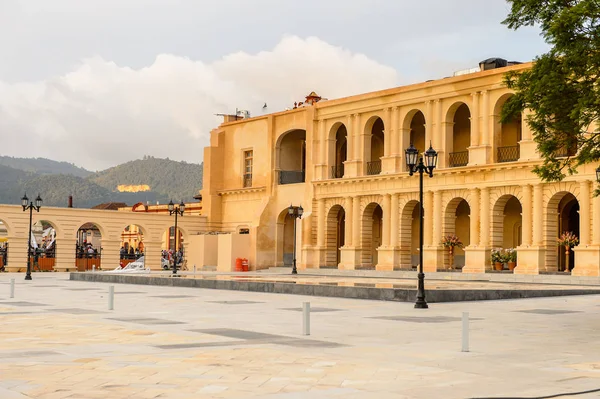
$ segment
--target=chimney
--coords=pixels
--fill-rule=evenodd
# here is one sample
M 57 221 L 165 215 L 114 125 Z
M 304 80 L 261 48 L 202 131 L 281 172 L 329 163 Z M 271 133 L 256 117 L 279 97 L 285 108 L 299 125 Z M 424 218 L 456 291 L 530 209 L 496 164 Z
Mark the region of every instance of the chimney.
M 71 195 L 69 195 L 68 200 L 68 208 L 73 208 L 73 196 Z

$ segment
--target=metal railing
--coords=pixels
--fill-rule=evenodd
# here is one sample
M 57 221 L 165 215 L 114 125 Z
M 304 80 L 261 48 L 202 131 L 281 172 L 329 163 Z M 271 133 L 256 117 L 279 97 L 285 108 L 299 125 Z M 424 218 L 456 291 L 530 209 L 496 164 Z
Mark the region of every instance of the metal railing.
M 514 146 L 498 147 L 497 159 L 499 163 L 506 162 L 511 162 L 518 161 L 520 157 L 520 149 L 519 145 Z
M 340 178 L 342 178 L 344 174 L 344 164 L 338 164 L 340 165 L 332 166 L 331 169 L 331 178 L 335 179 Z
M 377 161 L 368 162 L 367 164 L 367 175 L 376 175 L 381 173 L 381 160 Z
M 469 160 L 469 152 L 467 151 L 463 151 L 459 152 L 450 152 L 449 155 L 449 167 L 456 167 L 465 166 L 468 164 Z
M 287 171 L 281 170 L 279 174 L 279 184 L 283 185 L 286 184 L 290 184 L 301 183 L 305 182 L 305 170 L 297 171 Z
M 244 174 L 243 177 L 243 186 L 244 188 L 248 187 L 252 187 L 252 175 L 251 173 L 249 174 Z
M 557 151 L 556 153 L 556 157 L 560 158 L 561 157 L 575 156 L 577 153 L 577 147 L 576 145 L 569 148 L 563 148 Z

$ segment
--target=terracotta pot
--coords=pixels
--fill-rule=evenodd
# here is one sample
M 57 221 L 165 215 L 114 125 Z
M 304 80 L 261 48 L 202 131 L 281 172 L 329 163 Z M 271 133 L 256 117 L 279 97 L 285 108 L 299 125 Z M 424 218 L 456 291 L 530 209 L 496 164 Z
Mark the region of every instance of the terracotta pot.
M 503 270 L 503 263 L 497 262 L 495 262 L 494 265 L 494 269 L 497 270 Z
M 510 271 L 514 270 L 515 266 L 516 268 L 516 262 L 508 262 L 508 266 L 509 270 L 512 270 Z

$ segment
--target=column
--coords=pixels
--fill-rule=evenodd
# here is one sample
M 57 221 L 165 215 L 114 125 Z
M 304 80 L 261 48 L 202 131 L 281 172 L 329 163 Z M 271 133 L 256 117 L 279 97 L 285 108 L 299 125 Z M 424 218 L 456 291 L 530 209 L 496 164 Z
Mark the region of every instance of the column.
M 361 160 L 362 158 L 361 154 L 362 152 L 362 147 L 360 143 L 360 140 L 362 133 L 360 130 L 360 114 L 355 114 L 354 113 L 353 118 L 354 125 L 352 129 L 354 133 L 354 144 L 355 142 L 354 151 L 354 160 Z
M 311 214 L 307 216 L 302 218 L 300 222 L 300 227 L 302 230 L 302 246 L 311 246 L 312 244 L 312 224 L 313 216 L 311 211 Z
M 325 201 L 322 197 L 317 200 L 317 207 L 318 211 L 317 220 L 317 243 L 318 247 L 325 247 L 325 224 L 326 220 L 325 209 Z
M 435 111 L 435 127 L 436 125 L 435 131 L 433 143 L 432 143 L 435 150 L 439 152 L 441 151 L 445 153 L 445 149 L 443 147 L 443 140 L 444 128 L 442 112 L 442 104 L 441 100 L 437 99 L 436 98 L 434 107 Z
M 346 197 L 346 207 L 345 212 L 346 210 L 345 223 L 345 246 L 350 248 L 353 244 L 353 228 L 354 222 L 352 214 L 354 199 L 353 197 Z
M 442 191 L 437 190 L 433 194 L 433 230 L 433 245 L 439 245 L 439 243 L 442 239 L 443 230 L 442 227 L 443 216 L 442 207 Z
M 424 246 L 431 246 L 433 242 L 433 219 L 434 215 L 433 211 L 434 207 L 434 200 L 433 198 L 434 196 L 432 191 L 426 191 L 424 194 L 423 206 L 424 208 Z
M 354 140 L 353 133 L 354 135 L 353 123 L 353 119 L 352 115 L 348 115 L 346 119 L 346 123 L 345 124 L 347 132 L 347 161 L 354 160 Z
M 161 248 L 162 242 L 158 240 L 154 241 L 144 240 L 144 259 L 145 267 L 154 270 L 162 270 L 161 261 Z
M 480 190 L 481 194 L 480 215 L 480 245 L 486 248 L 490 247 L 490 193 L 489 188 L 485 187 Z
M 542 228 L 543 226 L 543 199 L 542 184 L 535 184 L 533 192 L 533 245 L 538 246 L 542 246 L 543 242 Z
M 580 184 L 580 209 L 579 213 L 580 227 L 580 241 L 579 246 L 584 247 L 590 244 L 590 201 L 591 197 L 590 190 L 590 181 L 581 181 Z
M 395 106 L 391 108 L 391 119 L 390 117 L 391 129 L 390 135 L 391 143 L 391 151 L 392 155 L 398 155 L 400 154 L 399 150 L 399 146 L 400 140 L 398 126 L 398 113 L 399 108 Z
M 360 227 L 361 223 L 360 214 L 360 197 L 354 196 L 353 203 L 352 212 L 351 216 L 353 220 L 352 233 L 352 241 L 355 247 L 360 247 Z
M 384 157 L 389 157 L 391 154 L 391 148 L 393 129 L 391 125 L 391 110 L 389 107 L 384 110 Z
M 100 267 L 105 270 L 111 270 L 115 269 L 120 262 L 120 255 L 121 239 L 106 239 L 102 238 L 101 245 L 102 249 L 100 263 L 96 268 L 98 269 Z
M 592 230 L 593 244 L 599 246 L 600 246 L 600 196 L 593 197 L 593 216 L 592 214 L 593 222 L 593 232 Z
M 58 271 L 68 271 L 76 269 L 75 260 L 76 239 L 74 237 L 73 239 L 57 238 L 55 241 L 56 248 L 55 255 L 56 256 L 55 261 L 54 269 Z M 9 253 L 10 251 L 10 244 L 9 246 Z
M 491 112 L 492 112 L 489 108 L 489 92 L 486 90 L 482 91 L 483 103 L 483 124 L 480 137 L 480 141 L 481 145 L 485 146 L 489 146 L 490 132 L 490 128 L 489 117 Z
M 523 194 L 522 213 L 522 246 L 530 246 L 532 242 L 532 185 L 523 185 Z
M 27 238 L 17 237 L 13 236 L 8 236 L 8 244 L 7 265 L 5 265 L 5 270 L 9 272 L 25 272 L 27 265 L 27 258 L 28 242 Z M 25 237 L 28 233 L 28 229 L 25 233 Z
M 479 108 L 479 92 L 474 92 L 476 93 L 472 93 L 472 99 L 471 122 L 471 137 L 470 146 L 475 147 L 479 145 L 480 128 L 479 117 L 480 113 Z
M 323 119 L 318 121 L 318 136 L 320 140 L 320 161 L 319 163 L 328 166 L 327 147 L 327 135 L 325 131 L 325 122 L 327 122 Z M 323 178 L 327 178 L 324 175 Z
M 390 243 L 390 224 L 391 220 L 390 216 L 391 206 L 391 194 L 385 194 L 383 200 L 383 204 L 382 237 L 382 246 L 385 248 L 389 247 Z
M 471 206 L 470 215 L 470 246 L 474 247 L 478 247 L 480 243 L 480 201 L 479 189 L 475 188 L 470 190 L 472 202 Z
M 398 247 L 399 225 L 399 193 L 394 193 L 391 197 L 390 222 L 390 232 L 389 245 L 393 247 Z
M 434 134 L 433 127 L 433 101 L 430 100 L 425 103 L 426 107 L 425 126 L 425 141 L 424 150 L 428 149 L 428 144 L 433 141 Z

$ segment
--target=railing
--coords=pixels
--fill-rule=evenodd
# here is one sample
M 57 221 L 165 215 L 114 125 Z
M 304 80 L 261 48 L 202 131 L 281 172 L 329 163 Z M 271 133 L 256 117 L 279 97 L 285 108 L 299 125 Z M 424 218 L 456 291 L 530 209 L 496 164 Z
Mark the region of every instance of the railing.
M 252 187 L 252 174 L 244 174 L 243 179 L 243 186 L 244 188 L 248 187 Z
M 301 183 L 305 182 L 305 172 L 304 170 L 298 171 L 285 171 L 281 170 L 279 176 L 279 184 L 283 185 L 286 184 L 290 184 Z
M 332 166 L 331 169 L 331 178 L 335 179 L 340 178 L 342 178 L 344 174 L 344 164 L 338 164 L 340 165 Z
M 465 166 L 468 164 L 469 160 L 469 155 L 468 151 L 463 151 L 459 152 L 450 152 L 449 155 L 449 167 L 456 167 Z
M 520 149 L 519 144 L 515 146 L 511 146 L 501 147 L 498 148 L 497 158 L 499 163 L 505 162 L 509 162 L 518 161 L 520 157 Z
M 376 175 L 381 173 L 381 160 L 377 161 L 368 162 L 367 164 L 367 175 Z
M 573 146 L 570 148 L 563 148 L 557 151 L 556 153 L 556 157 L 560 158 L 561 157 L 575 156 L 577 153 L 577 146 Z

